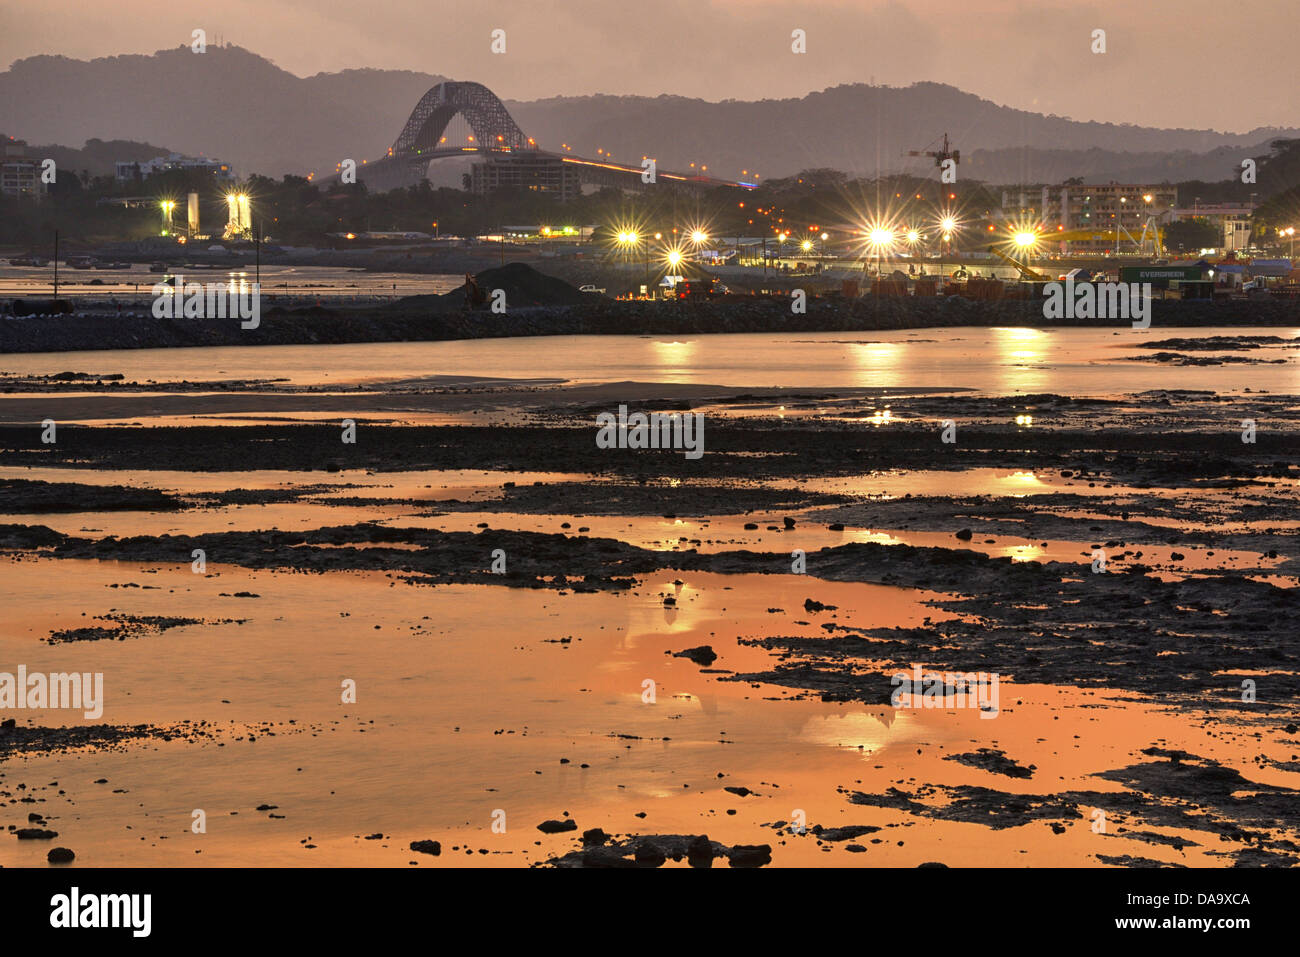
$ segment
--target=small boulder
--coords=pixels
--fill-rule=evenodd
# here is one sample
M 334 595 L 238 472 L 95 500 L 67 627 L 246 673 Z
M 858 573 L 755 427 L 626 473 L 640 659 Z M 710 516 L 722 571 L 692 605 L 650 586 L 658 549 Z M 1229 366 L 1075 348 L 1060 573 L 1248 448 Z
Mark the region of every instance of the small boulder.
M 14 833 L 19 840 L 41 840 L 52 839 L 58 836 L 57 832 L 40 828 L 19 828 Z
M 634 859 L 639 866 L 658 867 L 664 864 L 666 860 L 666 856 L 663 850 L 651 842 L 641 842 L 636 848 Z
M 569 819 L 563 820 L 547 820 L 536 826 L 538 830 L 548 834 L 572 831 L 577 829 L 576 821 Z
M 705 645 L 673 653 L 673 657 L 684 657 L 703 667 L 708 667 L 718 658 L 711 646 Z
M 693 867 L 711 867 L 714 851 L 712 843 L 706 835 L 698 835 L 691 840 L 686 849 L 688 862 Z
M 763 845 L 733 845 L 729 853 L 729 863 L 732 868 L 752 868 L 761 867 L 771 862 L 771 845 Z

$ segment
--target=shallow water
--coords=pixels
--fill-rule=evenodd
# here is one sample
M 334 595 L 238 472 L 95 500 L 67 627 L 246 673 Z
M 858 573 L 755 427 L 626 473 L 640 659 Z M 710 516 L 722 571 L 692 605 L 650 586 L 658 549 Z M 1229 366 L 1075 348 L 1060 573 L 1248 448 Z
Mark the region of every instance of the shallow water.
M 504 379 L 533 379 L 540 370 L 573 383 L 621 381 L 715 384 L 748 388 L 962 388 L 997 394 L 1053 392 L 1074 395 L 1104 395 L 1148 389 L 1183 389 L 1300 391 L 1300 349 L 1254 350 L 1255 358 L 1286 358 L 1285 364 L 1184 367 L 1126 361 L 1124 357 L 1151 354 L 1134 344 L 1173 337 L 1196 338 L 1219 335 L 1268 335 L 1295 339 L 1300 328 L 1077 329 L 985 328 L 931 329 L 859 333 L 723 334 L 682 338 L 634 336 L 567 336 L 459 341 L 227 347 L 6 355 L 0 358 L 0 373 L 49 374 L 64 370 L 125 375 L 127 379 L 156 381 L 284 378 L 297 385 L 335 385 L 464 373 Z
M 260 267 L 261 294 L 265 302 L 274 302 L 278 296 L 308 297 L 322 295 L 331 298 L 390 298 L 397 296 L 446 293 L 463 285 L 464 276 L 374 272 L 344 267 L 295 266 L 264 264 Z M 148 263 L 136 263 L 126 270 L 73 269 L 60 262 L 59 291 L 61 296 L 103 298 L 117 296 L 136 310 L 150 306 L 153 288 L 165 275 L 150 272 Z M 0 296 L 48 297 L 53 293 L 53 267 L 14 267 L 0 260 Z M 167 272 L 182 275 L 186 282 L 210 283 L 253 282 L 258 272 L 250 262 L 237 268 L 211 269 L 187 269 L 183 266 L 172 266 Z
M 537 859 L 535 824 L 571 809 L 587 825 L 630 830 L 637 810 L 650 809 L 654 827 L 719 808 L 709 831 L 738 841 L 756 825 L 753 813 L 729 821 L 720 809 L 741 804 L 720 785 L 794 773 L 851 773 L 856 758 L 842 748 L 910 738 L 908 718 L 891 725 L 885 708 L 855 730 L 828 719 L 869 710 L 802 701 L 774 721 L 763 698 L 744 683 L 721 682 L 665 652 L 712 641 L 721 656 L 715 667 L 762 668 L 767 653 L 735 644 L 733 635 L 769 628 L 771 602 L 799 608 L 808 585 L 794 576 L 764 577 L 759 588 L 729 577 L 693 574 L 680 586 L 656 577 L 632 594 L 566 595 L 480 586 L 396 587 L 382 574 L 283 575 L 209 566 L 209 577 L 163 566 L 153 573 L 113 562 L 6 562 L 0 596 L 10 610 L 0 648 L 11 669 L 103 672 L 106 685 L 103 721 L 118 724 L 203 720 L 236 724 L 224 743 L 131 746 L 129 752 L 12 759 L 3 766 L 5 786 L 59 780 L 67 797 L 43 789 L 43 811 L 85 864 L 188 862 L 201 849 L 206 864 L 230 863 L 255 853 L 260 863 L 405 863 L 409 841 L 437 835 L 448 849 L 457 838 Z M 140 639 L 46 645 L 40 641 L 51 629 L 88 624 L 74 608 L 174 615 L 182 601 L 188 617 L 251 619 L 244 624 L 181 627 Z M 932 594 L 897 588 L 818 583 L 817 592 L 865 620 L 914 624 L 939 614 L 921 603 Z M 69 582 L 60 610 L 32 598 L 50 573 Z M 26 712 L 37 724 L 84 723 L 79 712 Z M 30 847 L 0 843 L 0 861 L 29 864 Z M 209 814 L 209 832 L 201 837 L 187 831 L 194 807 Z M 354 839 L 378 830 L 397 832 L 395 848 Z M 248 725 L 276 721 L 275 734 L 237 741 Z M 342 678 L 357 680 L 357 704 L 339 703 Z M 507 810 L 507 834 L 490 835 L 491 811 Z M 793 749 L 811 722 L 818 747 Z M 276 804 L 284 822 L 252 811 L 261 803 Z M 677 592 L 678 608 L 664 609 L 658 592 Z M 656 702 L 642 701 L 645 679 L 656 681 Z M 220 597 L 250 588 L 259 599 Z M 787 790 L 791 798 L 811 803 L 813 793 Z M 319 854 L 298 844 L 310 834 Z M 542 842 L 567 849 L 567 836 Z M 109 588 L 132 581 L 151 589 Z
M 1097 834 L 1086 807 L 1058 833 L 1033 817 L 1004 830 L 848 803 L 846 793 L 967 785 L 1023 795 L 1078 790 L 1133 794 L 1095 774 L 1139 762 L 1153 743 L 1221 761 L 1255 783 L 1294 787 L 1294 741 L 1281 737 L 1277 712 L 1075 687 L 1002 683 L 998 721 L 961 709 L 924 709 L 828 700 L 773 683 L 724 679 L 801 661 L 745 642 L 765 638 L 827 639 L 829 626 L 914 627 L 953 617 L 933 591 L 787 575 L 789 553 L 864 541 L 968 550 L 1017 561 L 1070 561 L 1085 576 L 1092 547 L 1081 524 L 1067 537 L 977 533 L 959 542 L 951 526 L 828 528 L 834 508 L 775 509 L 711 516 L 525 514 L 509 510 L 503 483 L 599 483 L 605 479 L 563 471 L 366 472 L 101 470 L 74 468 L 0 468 L 0 478 L 156 488 L 193 497 L 227 490 L 321 488 L 314 497 L 398 499 L 382 506 L 297 501 L 164 512 L 96 511 L 0 516 L 0 520 L 96 537 L 271 529 L 301 530 L 366 521 L 475 533 L 477 526 L 619 540 L 648 549 L 771 552 L 771 575 L 654 571 L 628 592 L 571 593 L 548 588 L 412 584 L 395 573 L 245 569 L 210 561 L 205 575 L 193 574 L 184 554 L 173 564 L 54 559 L 31 552 L 0 557 L 0 670 L 103 672 L 107 692 L 103 723 L 215 722 L 213 737 L 7 757 L 0 765 L 10 825 L 37 808 L 84 866 L 186 864 L 526 865 L 574 849 L 576 834 L 542 835 L 536 824 L 565 816 L 615 834 L 704 833 L 727 844 L 774 844 L 773 864 L 1096 866 L 1104 854 L 1219 867 L 1232 861 L 1217 834 L 1130 821 L 1131 828 L 1177 838 L 1184 846 L 1143 842 L 1121 828 Z M 158 379 L 271 378 L 330 385 L 469 373 L 511 381 L 543 372 L 582 382 L 625 380 L 762 387 L 917 387 L 1103 394 L 1158 388 L 1295 391 L 1297 364 L 1180 369 L 1119 361 L 1139 333 L 1110 330 L 964 329 L 865 335 L 711 336 L 675 343 L 643 336 L 0 356 L 0 368 L 41 374 L 70 369 Z M 977 496 L 1034 507 L 1040 517 L 1094 520 L 1116 537 L 1115 507 L 1133 500 L 1138 521 L 1186 533 L 1203 528 L 1227 535 L 1295 527 L 1284 518 L 1251 523 L 1239 506 L 1292 494 L 1291 478 L 1232 488 L 1142 488 L 1036 468 L 905 469 L 766 483 L 772 489 L 847 494 L 869 501 Z M 1153 544 L 1109 548 L 1115 571 L 1139 561 L 1164 580 L 1232 570 L 1291 588 L 1295 580 L 1266 574 L 1285 560 L 1221 546 Z M 120 613 L 208 620 L 130 639 L 46 643 L 53 631 L 105 624 L 100 617 Z M 881 827 L 856 841 L 822 842 L 775 829 L 802 811 L 811 825 Z M 1035 773 L 1015 779 L 945 759 L 978 748 L 997 748 Z M 0 864 L 43 866 L 46 844 L 0 840 Z M 10 712 L 23 725 L 87 725 L 80 711 Z M 707 644 L 720 656 L 708 670 L 670 653 Z M 442 858 L 410 853 L 411 840 L 441 840 Z M 1062 493 L 1091 497 L 1050 511 L 1040 496 Z M 451 498 L 482 503 L 493 511 L 442 511 Z M 1154 331 L 1145 335 L 1195 337 L 1229 330 Z M 836 658 L 832 668 L 871 668 L 869 659 Z M 339 700 L 343 680 L 357 681 L 357 703 Z M 207 812 L 207 834 L 190 831 L 193 810 Z M 496 810 L 506 812 L 506 833 L 491 830 Z M 1239 334 L 1294 335 L 1294 330 L 1236 330 Z M 807 610 L 809 597 L 837 608 Z
M 800 605 L 808 593 L 840 606 L 834 617 L 861 625 L 912 625 L 944 615 L 923 602 L 938 595 L 887 586 L 834 583 L 784 576 L 654 576 L 632 594 L 569 595 L 485 586 L 406 587 L 377 574 L 287 575 L 210 566 L 207 578 L 181 569 L 100 562 L 4 559 L 0 599 L 10 611 L 0 641 L 5 667 L 103 672 L 106 721 L 117 724 L 207 720 L 229 730 L 199 743 L 142 742 L 119 751 L 14 757 L 0 766 L 0 789 L 26 793 L 84 866 L 188 864 L 521 865 L 572 849 L 574 834 L 542 835 L 535 825 L 570 813 L 582 829 L 599 826 L 612 833 L 705 833 L 727 843 L 773 842 L 775 864 L 901 865 L 939 859 L 951 865 L 1096 865 L 1095 853 L 1138 855 L 1172 862 L 1218 864 L 1216 843 L 1202 834 L 1171 828 L 1143 828 L 1198 842 L 1183 848 L 1147 845 L 1118 830 L 1097 834 L 1088 809 L 1058 837 L 1042 821 L 998 831 L 974 823 L 916 822 L 903 812 L 850 805 L 836 788 L 877 792 L 893 787 L 976 785 L 1029 794 L 1071 787 L 1121 793 L 1093 772 L 1123 765 L 1152 741 L 1192 747 L 1263 782 L 1286 786 L 1293 775 L 1252 764 L 1261 750 L 1285 757 L 1245 719 L 1217 722 L 1209 740 L 1185 711 L 1119 694 L 1003 682 L 996 723 L 970 710 L 933 710 L 825 702 L 784 689 L 726 681 L 666 652 L 709 642 L 720 656 L 714 668 L 763 668 L 768 653 L 735 643 L 735 637 L 819 633 Z M 182 627 L 139 639 L 46 645 L 41 640 L 52 628 L 85 625 L 79 611 L 176 614 L 180 594 L 186 615 L 248 619 L 245 624 Z M 802 812 L 809 826 L 873 825 L 883 829 L 858 840 L 864 854 L 770 829 Z M 995 746 L 1035 767 L 1033 779 L 1013 780 L 943 759 L 982 746 Z M 45 850 L 36 842 L 0 842 L 0 862 L 39 867 Z M 84 723 L 79 713 L 18 713 L 38 724 Z M 442 858 L 412 854 L 406 844 L 431 837 L 443 842 Z M 57 606 L 36 598 L 53 574 L 64 584 Z M 341 704 L 338 688 L 345 677 L 357 681 L 357 703 Z M 194 809 L 207 813 L 207 833 L 190 831 Z M 505 811 L 505 834 L 490 829 L 497 811 Z M 746 786 L 756 793 L 742 798 L 721 788 Z M 251 588 L 258 600 L 220 596 Z M 677 594 L 677 608 L 662 607 L 663 592 Z M 645 680 L 655 682 L 655 701 L 644 700 Z M 152 589 L 110 589 L 127 581 Z

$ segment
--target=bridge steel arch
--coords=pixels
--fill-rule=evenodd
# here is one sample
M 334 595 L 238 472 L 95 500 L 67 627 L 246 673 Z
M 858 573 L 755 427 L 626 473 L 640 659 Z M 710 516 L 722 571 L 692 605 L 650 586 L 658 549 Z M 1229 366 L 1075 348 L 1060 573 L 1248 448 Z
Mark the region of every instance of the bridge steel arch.
M 412 112 L 405 126 L 390 150 L 390 155 L 396 158 L 412 157 L 438 149 L 440 140 L 452 118 L 459 113 L 465 118 L 473 132 L 478 146 L 484 150 L 523 150 L 535 148 L 495 94 L 482 84 L 471 82 L 443 82 L 427 91 Z

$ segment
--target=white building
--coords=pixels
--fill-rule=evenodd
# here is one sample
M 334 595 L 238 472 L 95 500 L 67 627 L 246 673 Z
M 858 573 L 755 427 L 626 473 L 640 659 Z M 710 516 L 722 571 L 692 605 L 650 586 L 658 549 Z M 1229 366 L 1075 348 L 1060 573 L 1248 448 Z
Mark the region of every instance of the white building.
M 1190 207 L 1176 208 L 1172 211 L 1172 220 L 1205 219 L 1220 229 L 1222 236 L 1220 247 L 1226 252 L 1241 251 L 1248 247 L 1252 228 L 1252 218 L 1255 207 L 1253 203 L 1236 203 L 1202 204 L 1197 203 Z
M 139 178 L 146 179 L 157 173 L 173 170 L 199 170 L 211 173 L 216 178 L 229 181 L 234 180 L 235 174 L 231 166 L 214 158 L 190 157 L 175 153 L 165 156 L 161 156 L 142 163 L 131 161 L 119 161 L 115 164 L 116 170 L 116 179 L 120 182 L 129 182 Z
M 40 200 L 48 191 L 48 185 L 42 181 L 42 168 L 39 161 L 27 157 L 27 142 L 19 140 L 6 140 L 0 153 L 0 194 L 8 196 L 25 197 Z

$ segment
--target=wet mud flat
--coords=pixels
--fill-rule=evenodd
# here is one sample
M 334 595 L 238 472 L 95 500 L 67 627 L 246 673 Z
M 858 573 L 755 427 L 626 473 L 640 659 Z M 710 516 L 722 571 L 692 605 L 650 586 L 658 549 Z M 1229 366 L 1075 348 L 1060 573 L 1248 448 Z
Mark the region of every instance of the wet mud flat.
M 415 814 L 333 850 L 331 860 L 615 867 L 1019 863 L 1033 858 L 1108 866 L 1290 866 L 1300 861 L 1300 662 L 1294 639 L 1300 483 L 1295 457 L 1300 411 L 1294 396 L 1184 392 L 1115 396 L 817 395 L 796 418 L 768 414 L 789 396 L 751 392 L 709 396 L 704 455 L 596 448 L 593 404 L 549 393 L 531 396 L 533 423 L 489 428 L 363 423 L 355 446 L 340 443 L 338 426 L 62 426 L 53 445 L 32 425 L 0 426 L 0 557 L 11 580 L 69 582 L 93 566 L 118 570 L 97 594 L 59 615 L 27 605 L 4 639 L 9 658 L 40 646 L 57 655 L 258 641 L 293 641 L 277 589 L 330 591 L 355 580 L 372 603 L 360 626 L 410 654 L 434 641 L 491 641 L 502 595 L 558 618 L 522 628 L 508 655 L 550 654 L 563 679 L 545 699 L 566 714 L 562 732 L 541 713 L 493 729 L 494 746 L 540 747 L 563 774 L 599 771 L 571 742 L 599 735 L 606 757 L 642 762 L 619 778 L 536 797 L 525 814 L 558 826 L 497 845 L 464 796 L 441 826 Z M 631 717 L 641 674 L 670 666 L 676 702 L 727 702 L 730 728 Z M 818 768 L 804 778 L 772 757 L 706 758 L 717 779 L 683 749 L 707 747 L 741 756 L 762 725 L 800 719 L 785 747 Z M 969 709 L 947 691 L 955 675 L 998 675 L 997 708 Z M 947 676 L 936 704 L 897 698 L 895 676 L 919 670 Z M 440 477 L 456 469 L 501 474 L 492 494 L 435 493 Z M 304 528 L 225 527 L 260 508 L 310 517 Z M 220 474 L 274 469 L 301 476 L 273 487 L 223 487 Z M 470 621 L 445 627 L 428 602 L 464 588 Z M 638 647 L 608 646 L 609 602 L 627 607 Z M 173 478 L 149 488 L 111 478 L 127 470 L 203 474 L 202 488 Z M 469 726 L 474 713 L 414 710 L 404 718 Z M 67 758 L 27 730 L 21 760 Z M 167 532 L 131 533 L 129 513 L 167 516 Z M 562 469 L 588 478 L 520 481 L 505 475 Z M 581 703 L 592 684 L 614 702 L 608 715 Z M 81 754 L 132 743 L 85 733 Z M 673 547 L 648 547 L 633 531 L 653 524 Z M 98 470 L 104 482 L 59 481 L 58 470 Z M 883 609 L 885 594 L 917 604 L 913 616 Z M 628 689 L 606 684 L 628 654 Z M 476 693 L 511 697 L 484 675 Z M 955 422 L 957 442 L 942 442 L 942 421 Z M 214 570 L 191 574 L 196 550 Z M 437 746 L 460 756 L 453 731 Z M 1245 419 L 1257 424 L 1253 442 L 1241 441 Z M 409 846 L 436 839 L 446 855 Z M 242 717 L 268 721 L 269 704 Z M 623 808 L 619 787 L 640 800 Z M 985 472 L 1007 480 L 984 489 Z
M 463 469 L 552 470 L 561 462 L 566 470 L 636 478 L 757 480 L 855 474 L 892 469 L 1003 467 L 1085 469 L 1114 480 L 1176 483 L 1191 477 L 1237 480 L 1298 474 L 1290 458 L 1296 415 L 1293 395 L 1220 396 L 1211 393 L 1162 391 L 1115 399 L 1077 398 L 1047 394 L 1006 397 L 940 396 L 820 397 L 826 415 L 732 420 L 727 411 L 768 406 L 786 395 L 735 391 L 708 401 L 715 414 L 707 424 L 704 457 L 692 460 L 670 450 L 605 449 L 596 444 L 595 416 L 621 401 L 617 387 L 612 385 L 597 404 L 568 402 L 555 406 L 556 393 L 529 396 L 544 424 L 405 427 L 386 425 L 381 417 L 353 421 L 378 427 L 362 429 L 355 444 L 342 443 L 340 425 L 159 426 L 130 429 L 65 425 L 56 443 L 43 443 L 35 425 L 0 425 L 0 466 L 81 466 L 107 470 L 135 468 L 209 472 L 257 469 L 410 471 Z M 701 406 L 687 401 L 648 403 L 645 409 L 677 413 Z M 942 441 L 943 423 L 950 420 L 961 433 L 952 444 Z M 1253 443 L 1242 443 L 1242 427 L 1247 418 L 1258 424 Z M 644 394 L 634 383 L 629 388 L 633 402 Z
M 803 315 L 791 315 L 788 294 L 769 297 L 735 295 L 707 301 L 621 301 L 585 296 L 563 282 L 533 273 L 518 282 L 490 277 L 491 270 L 478 278 L 481 288 L 505 288 L 509 307 L 506 315 L 493 314 L 486 306 L 466 310 L 462 293 L 410 297 L 372 308 L 310 306 L 298 309 L 275 306 L 263 310 L 258 327 L 249 331 L 226 319 L 156 319 L 146 307 L 125 315 L 100 307 L 74 315 L 7 316 L 0 324 L 0 352 L 50 352 L 115 349 L 440 340 L 585 334 L 614 335 L 640 334 L 663 335 L 803 331 L 854 331 L 975 326 L 1066 327 L 1104 324 L 1128 328 L 1127 320 L 1045 319 L 1041 300 L 976 300 L 959 297 L 813 297 Z M 1288 300 L 1231 301 L 1158 300 L 1151 303 L 1151 324 L 1159 328 L 1235 325 L 1295 326 L 1300 318 L 1300 306 Z M 559 287 L 539 295 L 534 283 Z M 783 281 L 793 289 L 801 279 Z

